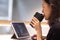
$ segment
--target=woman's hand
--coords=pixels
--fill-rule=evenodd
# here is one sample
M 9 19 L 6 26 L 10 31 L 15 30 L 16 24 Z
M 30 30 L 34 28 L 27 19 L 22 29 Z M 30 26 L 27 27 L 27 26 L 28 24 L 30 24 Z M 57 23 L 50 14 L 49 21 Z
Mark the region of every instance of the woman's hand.
M 31 23 L 30 24 L 36 29 L 34 30 L 39 30 L 41 27 L 41 22 L 39 22 L 39 20 L 35 17 L 33 17 Z

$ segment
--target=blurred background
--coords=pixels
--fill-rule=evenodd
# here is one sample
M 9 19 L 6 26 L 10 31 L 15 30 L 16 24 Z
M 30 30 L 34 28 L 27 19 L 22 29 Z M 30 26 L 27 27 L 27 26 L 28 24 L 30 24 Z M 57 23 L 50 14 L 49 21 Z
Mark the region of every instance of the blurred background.
M 11 25 L 12 22 L 25 22 L 27 26 L 28 24 L 29 26 L 29 22 L 30 22 L 32 18 L 35 13 L 35 12 L 39 12 L 42 13 L 42 0 L 0 0 L 0 34 L 13 34 L 14 33 L 12 28 Z M 42 27 L 43 35 L 48 33 L 49 28 L 46 20 L 44 18 L 42 22 Z M 34 29 L 30 28 L 30 25 L 28 28 L 30 31 L 32 29 L 34 32 Z M 32 30 L 30 33 L 34 34 L 35 32 L 32 33 Z

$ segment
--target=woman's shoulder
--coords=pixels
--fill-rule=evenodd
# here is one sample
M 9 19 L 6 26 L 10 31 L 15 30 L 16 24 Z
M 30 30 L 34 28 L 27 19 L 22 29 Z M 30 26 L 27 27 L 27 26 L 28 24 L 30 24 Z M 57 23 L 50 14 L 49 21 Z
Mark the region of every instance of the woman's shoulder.
M 48 35 L 47 36 L 47 40 L 56 40 L 60 39 L 60 22 L 56 22 L 50 29 Z
M 56 22 L 52 27 L 52 28 L 56 29 L 60 29 L 60 22 Z
M 56 22 L 53 26 L 60 26 L 60 22 Z

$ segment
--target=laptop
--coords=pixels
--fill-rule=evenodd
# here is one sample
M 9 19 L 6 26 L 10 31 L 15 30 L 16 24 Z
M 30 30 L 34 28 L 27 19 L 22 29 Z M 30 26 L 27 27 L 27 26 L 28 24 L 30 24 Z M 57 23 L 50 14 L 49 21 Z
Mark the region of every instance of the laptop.
M 28 32 L 26 27 L 24 23 L 12 23 L 12 27 L 15 34 L 17 38 L 17 39 L 24 40 L 32 40 L 29 34 L 29 32 Z

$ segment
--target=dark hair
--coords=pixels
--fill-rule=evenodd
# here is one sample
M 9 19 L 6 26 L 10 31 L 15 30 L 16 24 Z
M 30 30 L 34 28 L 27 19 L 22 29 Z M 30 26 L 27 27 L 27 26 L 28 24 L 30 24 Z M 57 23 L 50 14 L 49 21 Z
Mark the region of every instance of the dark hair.
M 48 20 L 50 26 L 51 26 L 56 22 L 58 22 L 58 20 L 56 19 L 60 18 L 60 0 L 43 0 L 50 5 L 51 5 L 52 9 L 51 15 L 50 16 Z

